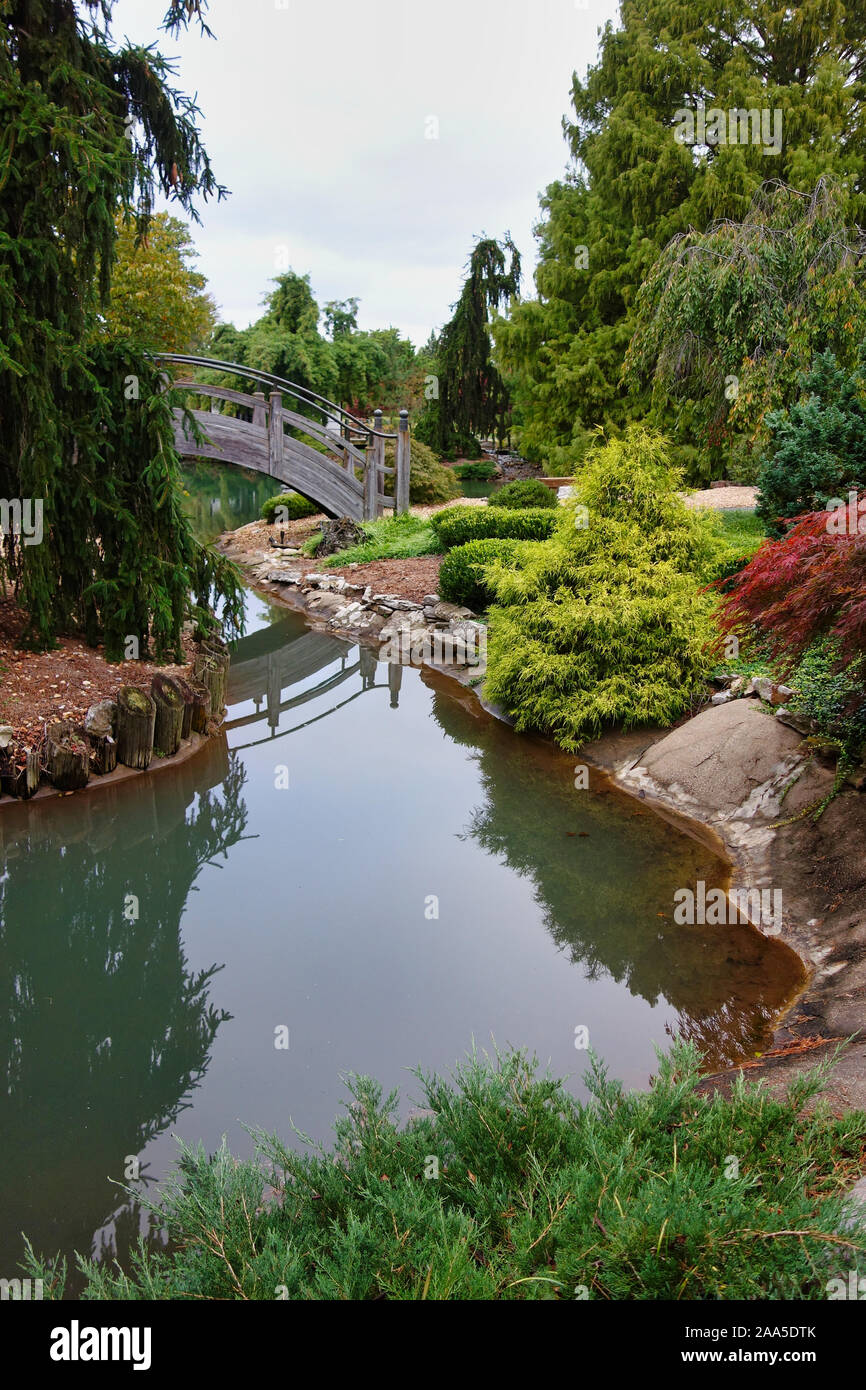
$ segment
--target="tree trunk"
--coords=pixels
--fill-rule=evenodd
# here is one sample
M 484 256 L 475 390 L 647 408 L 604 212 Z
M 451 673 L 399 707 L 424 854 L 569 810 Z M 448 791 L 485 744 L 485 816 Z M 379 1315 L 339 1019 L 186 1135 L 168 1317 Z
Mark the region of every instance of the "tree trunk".
M 3 791 L 14 797 L 27 800 L 34 795 L 40 784 L 41 768 L 39 754 L 34 750 L 12 741 L 0 754 L 0 785 Z
M 85 717 L 84 728 L 90 747 L 91 769 L 99 775 L 103 775 L 114 770 L 117 762 L 117 745 L 115 737 L 117 707 L 115 701 L 105 700 L 92 704 Z
M 84 734 L 75 730 L 70 722 L 65 720 L 48 724 L 46 731 L 45 760 L 48 779 L 59 791 L 71 791 L 83 788 L 89 779 L 89 744 Z
M 147 693 L 139 688 L 127 685 L 120 688 L 117 699 L 117 761 L 123 765 L 144 770 L 149 766 L 153 750 L 154 728 L 156 708 L 153 700 Z
M 182 736 L 185 708 L 184 696 L 178 684 L 172 677 L 158 673 L 152 677 L 151 693 L 155 705 L 154 752 L 161 756 L 172 756 L 178 751 Z
M 211 704 L 211 697 L 208 687 L 200 683 L 194 683 L 191 688 L 193 693 L 192 716 L 192 731 L 201 734 L 206 734 Z

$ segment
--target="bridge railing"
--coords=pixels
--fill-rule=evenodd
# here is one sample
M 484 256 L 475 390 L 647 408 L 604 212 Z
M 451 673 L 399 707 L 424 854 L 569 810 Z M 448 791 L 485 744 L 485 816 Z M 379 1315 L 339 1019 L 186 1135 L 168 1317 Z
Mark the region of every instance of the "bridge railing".
M 262 450 L 267 440 L 267 470 L 272 476 L 283 477 L 287 468 L 299 471 L 299 491 L 308 491 L 316 501 L 366 520 L 381 516 L 385 507 L 393 508 L 395 513 L 409 511 L 410 445 L 407 410 L 400 411 L 398 431 L 384 430 L 381 409 L 374 412 L 372 425 L 306 387 L 258 369 L 189 354 L 159 354 L 159 360 L 166 364 L 238 377 L 241 381 L 270 388 L 267 400 L 264 391 L 245 392 L 217 383 L 186 378 L 173 381 L 174 388 L 218 402 L 225 402 L 235 411 L 243 411 L 255 434 L 261 431 Z M 219 450 L 231 461 L 263 470 L 258 451 L 245 455 L 246 440 L 240 436 Z M 343 481 L 335 490 L 336 479 L 327 480 L 325 463 L 340 470 Z M 394 467 L 385 464 L 386 442 L 395 442 Z M 319 496 L 315 485 L 317 465 L 322 472 Z M 392 491 L 386 492 L 387 477 L 393 478 Z M 190 453 L 202 456 L 202 449 L 189 449 Z M 206 431 L 206 417 L 199 420 Z

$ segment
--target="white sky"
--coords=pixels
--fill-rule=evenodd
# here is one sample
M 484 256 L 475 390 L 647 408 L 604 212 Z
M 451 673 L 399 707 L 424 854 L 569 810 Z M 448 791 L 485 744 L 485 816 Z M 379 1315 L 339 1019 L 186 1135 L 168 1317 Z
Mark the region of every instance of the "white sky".
M 560 120 L 570 109 L 571 74 L 595 60 L 599 28 L 618 13 L 615 0 L 288 0 L 211 0 L 208 19 L 217 41 L 200 37 L 196 29 L 174 41 L 158 31 L 164 0 L 118 0 L 113 27 L 115 38 L 151 43 L 179 61 L 175 87 L 198 96 L 205 142 L 218 180 L 232 191 L 228 201 L 198 205 L 204 225 L 191 229 L 222 317 L 242 327 L 259 316 L 268 281 L 286 265 L 310 276 L 317 302 L 359 296 L 361 328 L 397 326 L 418 345 L 449 317 L 475 236 L 512 234 L 524 260 L 523 294 L 531 293 L 539 193 L 564 171 L 569 157 Z M 438 139 L 425 138 L 434 117 L 438 122 Z

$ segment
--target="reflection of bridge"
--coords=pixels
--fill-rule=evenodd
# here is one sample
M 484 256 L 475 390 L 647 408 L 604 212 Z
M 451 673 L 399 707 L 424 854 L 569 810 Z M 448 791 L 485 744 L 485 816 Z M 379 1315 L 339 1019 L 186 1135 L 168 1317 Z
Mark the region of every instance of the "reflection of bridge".
M 354 648 L 345 642 L 320 632 L 309 631 L 273 650 L 255 650 L 267 643 L 267 633 L 253 634 L 236 645 L 231 667 L 228 700 L 231 705 L 253 701 L 255 712 L 226 721 L 227 731 L 244 728 L 267 719 L 271 739 L 293 732 L 325 717 L 372 689 L 390 689 L 392 707 L 397 707 L 403 667 L 394 663 L 387 665 L 387 682 L 375 682 L 377 659 L 372 650 L 362 646 Z M 360 687 L 347 697 L 300 724 L 277 732 L 283 714 L 318 699 L 336 689 L 355 676 L 360 676 Z M 321 672 L 328 672 L 321 681 L 283 699 L 283 692 L 309 680 Z M 238 749 L 252 744 L 232 745 Z M 267 738 L 251 742 L 267 742 Z
M 235 377 L 239 384 L 265 385 L 270 389 L 267 401 L 262 390 L 251 394 L 221 385 L 184 379 L 174 384 L 189 397 L 211 398 L 211 409 L 175 410 L 175 444 L 180 456 L 227 462 L 271 476 L 320 505 L 326 512 L 360 521 L 381 516 L 385 506 L 397 513 L 409 510 L 410 448 L 407 411 L 402 409 L 397 433 L 383 431 L 381 410 L 375 410 L 373 427 L 345 411 L 342 407 L 297 384 L 256 369 L 198 356 L 161 354 L 159 361 Z M 395 443 L 395 467 L 385 466 L 385 441 Z M 393 492 L 385 493 L 385 475 L 393 475 Z M 229 404 L 232 414 L 222 414 L 219 403 Z

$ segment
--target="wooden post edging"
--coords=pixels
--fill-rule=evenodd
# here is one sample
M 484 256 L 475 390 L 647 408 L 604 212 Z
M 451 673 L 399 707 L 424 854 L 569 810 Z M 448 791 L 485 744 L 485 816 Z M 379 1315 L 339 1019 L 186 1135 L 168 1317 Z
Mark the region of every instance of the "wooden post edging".
M 267 414 L 266 399 L 263 392 L 256 392 L 252 394 L 257 403 L 253 410 L 253 416 L 252 421 L 253 425 L 265 429 L 267 424 Z
M 400 411 L 396 448 L 396 471 L 394 495 L 395 499 L 395 514 L 405 513 L 409 511 L 410 499 L 410 441 L 408 412 L 405 408 Z
M 374 429 L 376 433 L 370 437 L 369 444 L 365 452 L 363 512 L 363 520 L 373 520 L 380 516 L 382 511 L 378 499 L 380 488 L 380 471 L 384 465 L 384 440 L 381 436 L 382 424 L 382 412 L 378 407 L 374 412 Z
M 279 476 L 282 467 L 283 457 L 283 419 L 282 394 L 278 392 L 271 392 L 269 398 L 268 427 L 269 457 L 269 469 L 271 476 Z

